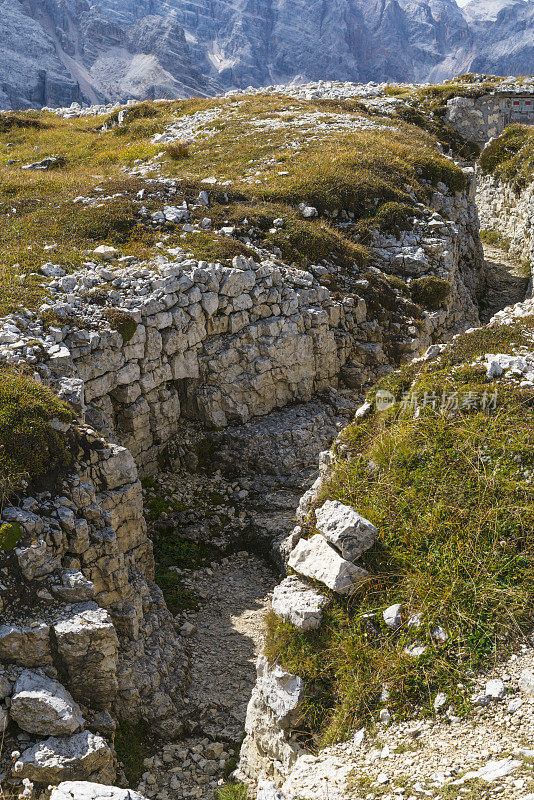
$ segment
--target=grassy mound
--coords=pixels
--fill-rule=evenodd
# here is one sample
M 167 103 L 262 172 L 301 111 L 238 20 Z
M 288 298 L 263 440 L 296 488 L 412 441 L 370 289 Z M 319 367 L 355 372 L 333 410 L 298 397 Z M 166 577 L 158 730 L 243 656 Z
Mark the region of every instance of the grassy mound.
M 25 482 L 38 482 L 71 464 L 71 457 L 66 435 L 51 427 L 50 422 L 55 419 L 66 423 L 72 419 L 72 413 L 50 390 L 38 384 L 31 378 L 15 372 L 3 370 L 0 374 L 0 501 L 8 496 L 13 492 L 22 488 Z M 7 538 L 9 532 L 3 531 Z
M 439 309 L 450 294 L 451 290 L 451 286 L 449 282 L 436 276 L 424 276 L 414 280 L 410 286 L 410 290 L 412 298 L 416 303 L 428 309 L 435 310 Z
M 452 192 L 465 187 L 464 173 L 440 153 L 434 129 L 425 130 L 419 117 L 407 121 L 370 115 L 358 101 L 308 101 L 270 94 L 253 96 L 142 103 L 126 109 L 121 126 L 118 111 L 106 118 L 61 119 L 57 115 L 32 111 L 0 116 L 0 316 L 23 305 L 34 310 L 46 294 L 46 281 L 39 275 L 40 266 L 51 260 L 69 272 L 79 269 L 99 244 L 115 245 L 123 255 L 147 261 L 159 252 L 156 245 L 189 246 L 194 254 L 209 261 L 228 260 L 240 252 L 246 253 L 249 228 L 256 229 L 251 242 L 299 266 L 325 262 L 346 269 L 365 266 L 366 254 L 355 231 L 338 226 L 337 221 L 363 221 L 393 234 L 409 228 L 410 209 L 428 201 L 433 186 L 443 181 Z M 160 231 L 138 213 L 144 204 L 150 215 L 173 201 L 164 184 L 168 177 L 176 181 L 179 195 L 194 203 L 201 189 L 209 188 L 210 208 L 197 207 L 192 216 L 197 221 L 208 215 L 213 228 L 184 235 L 180 226 Z M 152 138 L 180 119 L 185 120 L 183 139 L 161 145 Z M 54 154 L 58 168 L 41 173 L 22 169 L 38 157 L 39 161 Z M 125 170 L 135 173 L 139 164 L 153 168 L 156 181 L 148 185 L 143 177 L 125 177 Z M 296 207 L 303 202 L 317 207 L 321 219 L 304 219 Z M 218 236 L 217 227 L 237 227 L 235 236 Z M 272 224 L 281 216 L 285 223 L 282 227 Z M 200 123 L 191 119 L 200 114 Z
M 307 154 L 306 159 L 299 159 L 291 177 L 280 180 L 274 179 L 263 193 L 266 198 L 294 204 L 304 201 L 320 210 L 333 212 L 346 209 L 353 213 L 357 219 L 375 214 L 378 208 L 385 203 L 413 203 L 410 193 L 410 187 L 413 181 L 419 182 L 420 178 L 435 183 L 442 180 L 452 192 L 464 189 L 467 181 L 459 168 L 431 148 L 431 139 L 425 139 L 417 129 L 405 130 L 393 130 L 386 132 L 357 133 L 340 142 L 331 156 L 325 159 L 323 152 Z M 420 184 L 416 189 L 422 200 L 427 193 Z
M 465 707 L 468 676 L 508 652 L 532 627 L 531 609 L 534 596 L 534 391 L 500 384 L 495 398 L 495 386 L 486 381 L 484 366 L 472 362 L 486 352 L 514 352 L 534 337 L 534 320 L 515 325 L 481 330 L 461 337 L 434 363 L 412 364 L 384 380 L 378 388 L 393 393 L 395 405 L 351 426 L 341 435 L 334 474 L 318 503 L 334 498 L 352 506 L 377 526 L 381 540 L 361 561 L 372 577 L 347 601 L 335 597 L 320 630 L 303 634 L 274 616 L 269 619 L 267 655 L 303 677 L 308 688 L 305 728 L 320 745 L 331 742 L 374 717 L 381 706 L 386 704 L 398 718 L 433 712 L 432 703 L 437 691 L 446 691 L 458 711 Z M 394 603 L 402 603 L 404 624 L 395 632 L 384 626 L 382 610 Z M 417 658 L 408 651 L 415 644 L 426 648 Z M 419 615 L 419 627 L 407 623 L 412 616 Z M 390 696 L 386 702 L 382 693 L 386 688 Z
M 485 148 L 480 157 L 480 165 L 484 174 L 491 174 L 511 184 L 517 191 L 525 187 L 534 179 L 534 131 L 530 126 L 515 124 L 508 127 L 503 134 L 494 140 Z

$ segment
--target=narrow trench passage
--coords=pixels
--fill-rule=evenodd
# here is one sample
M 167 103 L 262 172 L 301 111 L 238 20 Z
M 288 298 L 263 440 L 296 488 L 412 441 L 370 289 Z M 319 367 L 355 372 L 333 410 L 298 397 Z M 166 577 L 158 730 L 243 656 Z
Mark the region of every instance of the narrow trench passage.
M 192 712 L 186 737 L 181 741 L 169 744 L 144 763 L 145 771 L 138 787 L 139 792 L 157 800 L 180 800 L 184 798 L 215 800 L 217 787 L 229 774 L 234 766 L 244 732 L 246 710 L 256 679 L 255 662 L 261 646 L 265 616 L 270 604 L 272 591 L 279 578 L 266 559 L 246 551 L 240 551 L 196 570 L 176 570 L 187 575 L 186 584 L 201 601 L 200 607 L 180 615 L 182 633 L 186 638 L 191 660 L 190 682 L 184 703 Z M 281 477 L 266 476 L 272 480 L 271 491 L 266 490 L 265 474 L 234 483 L 234 507 L 237 518 L 252 514 L 271 538 L 289 532 L 299 498 L 312 482 L 312 472 L 317 463 L 317 458 L 309 469 L 287 485 Z M 525 298 L 530 283 L 524 267 L 502 249 L 485 244 L 487 288 L 480 304 L 480 323 L 485 324 L 496 312 Z M 345 392 L 345 404 L 353 410 L 360 399 L 353 393 Z M 253 492 L 243 491 L 244 486 L 250 488 L 252 483 Z
M 495 246 L 483 243 L 485 257 L 487 284 L 485 294 L 480 306 L 480 315 L 481 323 L 485 324 L 499 310 L 524 300 L 529 286 L 530 274 L 527 274 L 526 268 L 518 260 L 513 258 L 504 250 Z

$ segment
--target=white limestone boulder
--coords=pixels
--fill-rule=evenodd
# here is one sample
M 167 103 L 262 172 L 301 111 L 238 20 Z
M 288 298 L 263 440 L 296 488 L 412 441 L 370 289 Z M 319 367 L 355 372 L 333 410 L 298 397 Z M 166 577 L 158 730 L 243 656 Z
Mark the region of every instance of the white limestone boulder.
M 47 784 L 58 784 L 65 780 L 82 780 L 95 775 L 109 776 L 110 783 L 114 777 L 112 750 L 103 738 L 90 732 L 86 731 L 69 737 L 51 737 L 24 751 L 13 767 L 14 773 L 20 778 Z
M 105 261 L 109 261 L 114 259 L 118 257 L 119 251 L 115 248 L 111 246 L 105 245 L 101 245 L 94 249 L 94 254 L 100 258 Z
M 85 781 L 66 781 L 53 788 L 50 796 L 50 800 L 147 800 L 144 796 L 132 790 Z
M 84 719 L 80 709 L 67 690 L 57 681 L 48 677 L 42 673 L 30 670 L 24 670 L 16 682 L 11 701 L 10 714 L 19 727 L 28 732 L 45 736 L 71 734 L 83 727 Z
M 288 559 L 288 565 L 299 574 L 311 579 L 320 581 L 334 592 L 345 595 L 351 592 L 369 577 L 369 573 L 343 558 L 319 533 L 307 540 L 300 540 Z
M 260 656 L 257 663 L 257 688 L 263 701 L 273 714 L 278 724 L 285 724 L 298 718 L 298 708 L 301 702 L 305 688 L 303 680 L 299 677 L 290 673 L 277 664 L 270 666 L 264 656 Z
M 376 527 L 351 507 L 340 502 L 329 500 L 316 510 L 316 528 L 341 554 L 347 560 L 354 561 L 374 545 L 378 532 Z
M 323 609 L 328 603 L 328 598 L 295 576 L 288 576 L 274 589 L 272 604 L 272 610 L 281 619 L 290 623 L 300 630 L 309 630 L 318 628 L 322 621 Z

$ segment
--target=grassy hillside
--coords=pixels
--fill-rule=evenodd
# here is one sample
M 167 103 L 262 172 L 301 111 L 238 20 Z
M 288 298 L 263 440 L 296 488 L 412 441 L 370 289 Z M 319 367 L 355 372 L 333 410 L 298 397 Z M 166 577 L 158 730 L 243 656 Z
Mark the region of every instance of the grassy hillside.
M 107 243 L 140 260 L 149 261 L 163 235 L 138 214 L 143 204 L 150 213 L 164 206 L 158 180 L 177 179 L 180 199 L 194 200 L 202 188 L 212 196 L 210 215 L 214 224 L 237 226 L 233 238 L 204 233 L 190 235 L 191 252 L 208 259 L 230 258 L 244 248 L 235 238 L 245 235 L 253 220 L 262 244 L 269 250 L 278 247 L 287 261 L 302 263 L 328 259 L 335 264 L 363 263 L 366 254 L 354 230 L 338 228 L 335 220 L 342 210 L 351 213 L 351 220 L 379 218 L 384 204 L 396 202 L 411 206 L 428 198 L 428 184 L 441 180 L 454 190 L 463 188 L 463 173 L 440 155 L 435 138 L 420 129 L 400 121 L 367 116 L 358 108 L 335 112 L 317 103 L 270 95 L 254 97 L 150 103 L 130 108 L 123 125 L 117 126 L 117 115 L 64 120 L 56 115 L 33 112 L 0 115 L 0 315 L 23 305 L 35 309 L 47 292 L 38 269 L 50 260 L 70 271 L 77 269 L 99 244 Z M 184 126 L 174 142 L 158 143 L 152 139 L 171 124 Z M 320 219 L 305 220 L 294 208 L 301 201 L 313 205 L 322 213 Z M 25 170 L 26 165 L 50 157 L 58 159 L 47 171 Z M 282 215 L 290 221 L 288 227 L 272 233 L 273 220 Z M 175 235 L 190 242 L 180 229 L 168 229 L 170 247 Z M 148 195 L 141 200 L 137 195 L 144 187 Z M 205 215 L 198 211 L 197 222 Z
M 320 744 L 331 742 L 363 723 L 376 719 L 380 708 L 389 707 L 397 718 L 434 713 L 433 701 L 438 691 L 446 692 L 460 714 L 469 700 L 469 677 L 525 640 L 532 627 L 532 603 L 534 596 L 534 390 L 520 387 L 520 377 L 488 382 L 483 354 L 533 351 L 534 320 L 531 316 L 515 324 L 478 330 L 460 336 L 434 362 L 416 361 L 382 381 L 375 391 L 391 391 L 396 403 L 385 411 L 377 411 L 346 429 L 335 444 L 337 456 L 333 475 L 318 501 L 337 499 L 352 506 L 379 528 L 379 543 L 360 560 L 372 576 L 349 600 L 334 598 L 320 630 L 303 634 L 271 615 L 267 648 L 268 655 L 305 679 L 308 690 L 304 728 Z M 382 611 L 395 603 L 403 604 L 403 625 L 395 632 L 385 626 Z M 314 514 L 310 518 L 310 533 L 314 533 Z M 409 649 L 422 647 L 419 656 Z

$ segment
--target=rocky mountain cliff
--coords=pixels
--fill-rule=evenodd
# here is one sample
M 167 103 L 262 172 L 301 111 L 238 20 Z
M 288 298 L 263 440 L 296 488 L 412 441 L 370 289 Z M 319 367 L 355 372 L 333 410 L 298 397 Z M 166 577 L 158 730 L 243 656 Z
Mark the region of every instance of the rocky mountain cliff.
M 472 0 L 462 11 L 454 0 L 334 0 L 309 3 L 304 0 L 231 0 L 228 4 L 211 0 L 104 0 L 97 6 L 83 0 L 0 0 L 0 107 L 14 108 L 160 97 L 206 96 L 225 89 L 290 82 L 294 80 L 409 81 L 441 80 L 473 69 L 498 74 L 525 74 L 532 71 L 534 0 Z

